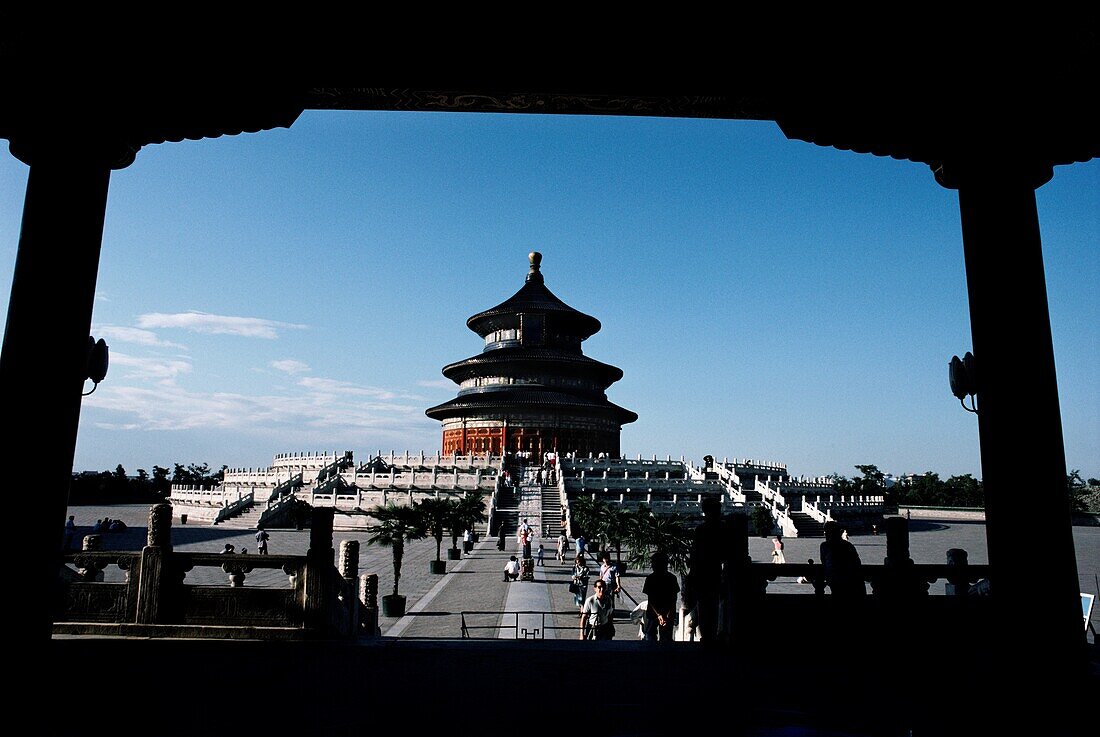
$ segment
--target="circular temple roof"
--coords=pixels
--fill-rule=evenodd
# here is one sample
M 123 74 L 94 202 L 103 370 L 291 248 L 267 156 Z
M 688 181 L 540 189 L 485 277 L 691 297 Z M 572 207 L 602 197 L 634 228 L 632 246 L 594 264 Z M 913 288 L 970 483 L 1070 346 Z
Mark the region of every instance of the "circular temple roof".
M 517 327 L 519 314 L 535 314 L 552 315 L 555 325 L 562 330 L 566 330 L 583 340 L 600 330 L 600 321 L 567 305 L 546 287 L 540 270 L 542 255 L 538 252 L 531 252 L 529 256 L 530 268 L 524 285 L 513 296 L 496 306 L 472 316 L 467 320 L 467 326 L 483 337 L 497 330 Z

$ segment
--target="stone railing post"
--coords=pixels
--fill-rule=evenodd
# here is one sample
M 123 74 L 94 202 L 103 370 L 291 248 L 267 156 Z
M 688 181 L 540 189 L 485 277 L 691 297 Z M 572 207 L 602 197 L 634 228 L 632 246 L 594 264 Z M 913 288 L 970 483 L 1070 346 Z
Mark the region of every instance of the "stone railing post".
M 969 591 L 969 581 L 967 572 L 968 566 L 968 555 L 967 550 L 956 548 L 946 550 L 946 559 L 947 565 L 957 568 L 957 572 L 951 572 L 945 585 L 945 595 L 950 596 L 966 596 Z
M 359 542 L 355 540 L 342 540 L 338 549 L 340 550 L 338 568 L 340 575 L 344 580 L 344 585 L 341 589 L 340 597 L 348 614 L 349 620 L 348 634 L 354 635 L 358 633 L 360 612 L 357 590 L 357 584 L 359 561 Z M 335 606 L 335 600 L 331 603 Z
M 150 624 L 160 622 L 165 614 L 162 610 L 162 603 L 166 600 L 165 588 L 172 583 L 166 576 L 166 565 L 172 553 L 171 536 L 172 506 L 166 503 L 153 505 L 149 510 L 147 538 L 146 546 L 142 550 L 138 575 L 137 598 L 135 622 Z
M 354 581 L 358 578 L 358 574 L 360 543 L 355 540 L 344 540 L 340 542 L 339 553 L 339 562 L 338 566 L 341 576 L 350 581 Z
M 86 581 L 103 581 L 103 566 L 91 560 L 82 560 L 78 557 L 76 561 L 78 567 L 77 571 L 81 578 Z M 84 536 L 82 542 L 82 551 L 87 552 L 94 552 L 102 550 L 102 536 L 98 534 L 91 534 Z
M 887 536 L 887 554 L 883 562 L 883 574 L 880 580 L 871 583 L 875 595 L 885 600 L 901 600 L 927 594 L 928 584 L 917 574 L 914 563 L 909 556 L 908 520 L 903 517 L 894 516 L 886 518 Z
M 368 637 L 375 637 L 380 635 L 378 624 L 378 574 L 362 574 L 359 579 L 359 587 L 360 633 Z
M 336 593 L 333 589 L 332 571 L 335 555 L 333 547 L 333 528 L 334 508 L 313 508 L 310 532 L 310 542 L 303 573 L 304 579 L 301 593 L 305 627 L 316 632 L 324 632 L 331 620 L 328 607 L 336 605 Z

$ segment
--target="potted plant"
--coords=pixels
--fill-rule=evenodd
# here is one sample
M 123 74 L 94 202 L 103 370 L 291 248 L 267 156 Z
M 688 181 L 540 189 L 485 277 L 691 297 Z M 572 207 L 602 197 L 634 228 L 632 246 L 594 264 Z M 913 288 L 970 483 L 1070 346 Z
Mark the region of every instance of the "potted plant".
M 467 553 L 472 551 L 473 542 L 477 542 L 476 525 L 487 521 L 487 516 L 484 510 L 485 504 L 482 492 L 476 491 L 465 492 L 462 498 L 455 501 L 454 518 L 451 523 L 452 543 L 456 550 L 459 531 L 471 530 L 474 540 L 469 543 Z
M 399 585 L 405 542 L 424 538 L 424 530 L 419 509 L 411 506 L 398 505 L 391 503 L 384 506 L 377 506 L 366 514 L 377 520 L 378 524 L 370 527 L 367 541 L 368 545 L 391 545 L 393 556 L 394 582 L 393 594 L 381 597 L 382 615 L 388 617 L 404 616 L 406 598 L 399 594 Z
M 456 503 L 452 500 L 439 497 L 427 497 L 416 504 L 417 508 L 422 517 L 424 528 L 428 534 L 436 540 L 436 559 L 430 562 L 430 571 L 434 574 L 444 574 L 446 570 L 446 562 L 441 559 L 441 548 L 445 530 L 450 525 L 454 508 Z
M 461 560 L 464 549 L 460 549 L 458 543 L 459 537 L 466 528 L 464 519 L 461 514 L 460 505 L 460 501 L 456 499 L 449 499 L 450 509 L 450 513 L 447 523 L 447 528 L 450 534 L 452 544 L 447 553 L 448 560 Z

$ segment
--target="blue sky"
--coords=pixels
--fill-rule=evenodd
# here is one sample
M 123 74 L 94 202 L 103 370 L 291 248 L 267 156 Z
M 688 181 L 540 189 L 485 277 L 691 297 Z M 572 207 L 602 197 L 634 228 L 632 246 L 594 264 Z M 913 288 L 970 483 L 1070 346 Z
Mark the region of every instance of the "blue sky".
M 926 166 L 787 141 L 775 124 L 745 121 L 306 111 L 289 130 L 145 147 L 133 165 L 112 175 L 92 329 L 111 345 L 111 370 L 97 392 L 84 400 L 75 464 L 78 469 L 135 468 L 179 462 L 265 466 L 276 452 L 352 448 L 362 460 L 373 450 L 438 450 L 441 430 L 422 411 L 455 395 L 440 367 L 481 351 L 480 339 L 464 326 L 467 316 L 503 301 L 523 284 L 529 250 L 541 250 L 547 286 L 565 302 L 602 320 L 603 330 L 583 344 L 586 354 L 624 369 L 625 377 L 608 391 L 609 399 L 641 415 L 622 431 L 625 454 L 746 457 L 784 462 L 797 474 L 853 473 L 853 464 L 874 463 L 888 471 L 980 474 L 976 422 L 948 392 L 946 362 L 971 348 L 956 192 L 938 187 Z M 1100 477 L 1100 162 L 1058 168 L 1038 197 L 1069 468 Z M 28 168 L 6 153 L 0 159 L 0 293 L 6 310 Z

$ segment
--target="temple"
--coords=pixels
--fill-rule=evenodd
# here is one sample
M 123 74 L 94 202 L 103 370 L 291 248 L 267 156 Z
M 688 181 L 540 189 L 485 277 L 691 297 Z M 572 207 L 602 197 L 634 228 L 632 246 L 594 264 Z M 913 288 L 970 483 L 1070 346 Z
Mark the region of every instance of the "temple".
M 554 684 L 582 673 L 612 673 L 598 699 L 609 734 L 671 734 L 688 720 L 743 734 L 778 734 L 767 722 L 793 722 L 821 734 L 973 734 L 1038 722 L 1048 734 L 1087 734 L 1100 671 L 1086 647 L 1077 564 L 1066 492 L 1066 461 L 1036 192 L 1062 167 L 1100 157 L 1100 133 L 1095 108 L 1100 52 L 1093 27 L 1068 13 L 1055 23 L 1024 20 L 997 34 L 976 23 L 910 18 L 865 24 L 815 24 L 811 38 L 780 24 L 732 44 L 727 30 L 690 39 L 699 53 L 683 61 L 663 54 L 664 92 L 634 88 L 307 88 L 274 73 L 269 84 L 239 84 L 240 55 L 203 44 L 200 57 L 219 73 L 195 75 L 193 39 L 175 47 L 159 35 L 143 57 L 150 69 L 183 71 L 137 86 L 96 35 L 80 58 L 81 85 L 42 84 L 41 70 L 55 67 L 62 45 L 30 32 L 5 38 L 0 135 L 29 170 L 0 361 L 0 384 L 24 399 L 8 406 L 8 458 L 34 459 L 33 503 L 22 503 L 7 543 L 13 571 L 7 633 L 20 649 L 18 677 L 9 691 L 10 708 L 37 733 L 85 734 L 89 724 L 68 708 L 37 708 L 76 664 L 75 701 L 109 717 L 113 734 L 275 733 L 346 734 L 361 720 L 364 730 L 415 715 L 417 724 L 450 727 L 486 699 L 486 683 L 527 683 L 533 673 Z M 931 597 L 893 587 L 888 595 L 863 597 L 854 616 L 829 597 L 794 597 L 812 609 L 795 609 L 754 583 L 782 566 L 747 563 L 747 530 L 739 528 L 728 567 L 733 632 L 751 633 L 727 648 L 644 649 L 632 642 L 467 643 L 393 641 L 365 648 L 327 642 L 247 642 L 141 637 L 52 637 L 60 602 L 58 569 L 62 536 L 88 362 L 88 345 L 112 171 L 130 166 L 143 147 L 290 127 L 305 110 L 430 112 L 678 117 L 772 122 L 785 137 L 866 158 L 871 177 L 880 156 L 929 166 L 935 184 L 957 191 L 973 353 L 981 363 L 977 413 L 992 595 Z M 81 552 L 80 567 L 123 566 L 127 582 L 102 585 L 97 601 L 141 600 L 143 623 L 171 626 L 183 573 L 195 567 L 230 568 L 222 555 L 175 558 L 158 511 L 142 553 Z M 308 555 L 265 559 L 295 579 L 297 598 L 278 602 L 320 623 L 325 603 L 346 603 L 351 565 L 333 566 L 332 514 L 315 508 Z M 867 576 L 916 579 L 901 537 L 887 530 L 887 556 Z M 277 708 L 253 708 L 240 697 L 243 664 L 281 694 Z M 296 67 L 298 56 L 273 51 L 249 59 L 247 70 Z M 500 438 L 512 449 L 515 405 L 479 408 L 501 424 Z M 442 422 L 475 415 L 472 395 L 432 410 Z M 659 693 L 637 687 L 638 674 L 660 674 Z M 101 683 L 120 695 L 108 707 L 95 701 Z M 1021 484 L 1021 462 L 1044 471 Z M 959 567 L 944 565 L 927 575 L 955 576 Z M 690 243 L 683 254 L 701 259 L 708 251 Z M 387 258 L 389 251 L 364 249 L 361 258 Z M 940 330 L 936 321 L 919 314 L 930 336 Z M 365 62 L 341 67 L 360 80 Z M 783 710 L 792 692 L 803 698 L 795 709 Z M 923 606 L 934 598 L 948 603 L 935 612 Z M 129 39 L 116 50 L 134 57 Z M 151 259 L 166 245 L 150 243 Z
M 621 425 L 637 420 L 637 414 L 609 402 L 604 391 L 623 376 L 622 370 L 582 355 L 581 342 L 600 330 L 600 321 L 565 304 L 546 287 L 540 268 L 542 255 L 533 251 L 529 256 L 530 268 L 524 285 L 507 301 L 470 317 L 466 325 L 485 340 L 483 353 L 443 367 L 443 375 L 460 385 L 457 398 L 428 409 L 426 415 L 443 423 L 442 454 L 500 454 L 507 452 L 598 454 L 619 457 Z

